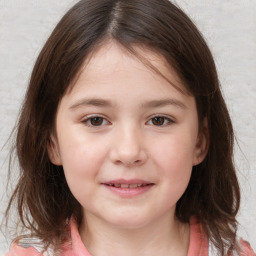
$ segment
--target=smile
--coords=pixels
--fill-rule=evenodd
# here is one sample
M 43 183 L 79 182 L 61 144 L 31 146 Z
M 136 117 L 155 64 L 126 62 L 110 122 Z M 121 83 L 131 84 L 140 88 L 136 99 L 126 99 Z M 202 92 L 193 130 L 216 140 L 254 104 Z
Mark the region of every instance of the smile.
M 150 184 L 124 184 L 117 183 L 113 184 L 106 184 L 106 185 L 118 188 L 134 188 L 141 187 L 149 185 L 152 185 Z
M 122 198 L 129 198 L 141 195 L 151 190 L 151 188 L 156 184 L 147 181 L 139 180 L 130 180 L 118 179 L 120 180 L 115 180 L 102 183 L 103 186 L 109 191 Z

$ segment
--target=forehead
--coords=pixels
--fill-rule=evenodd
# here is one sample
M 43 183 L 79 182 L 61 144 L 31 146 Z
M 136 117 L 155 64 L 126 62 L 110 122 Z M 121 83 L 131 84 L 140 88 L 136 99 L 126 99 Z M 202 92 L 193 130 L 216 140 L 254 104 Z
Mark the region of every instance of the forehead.
M 119 74 L 123 76 L 133 75 L 132 73 L 134 69 L 145 72 L 150 76 L 158 76 L 159 80 L 164 80 L 183 94 L 189 94 L 184 84 L 174 69 L 161 54 L 143 45 L 138 45 L 128 49 L 117 42 L 113 40 L 108 40 L 94 49 L 86 58 L 76 77 L 76 78 L 69 88 L 68 93 L 74 89 L 75 85 L 79 84 L 79 80 L 91 82 L 96 78 L 104 77 L 105 80 L 110 79 L 113 75 L 117 75 Z
M 165 60 L 162 56 L 152 51 L 139 48 L 136 49 L 140 56 L 132 54 L 118 44 L 110 43 L 98 48 L 90 57 L 86 59 L 77 79 L 69 93 L 66 93 L 60 102 L 59 109 L 77 109 L 77 106 L 87 106 L 107 107 L 113 109 L 123 110 L 130 114 L 139 112 L 144 109 L 149 109 L 155 107 L 171 105 L 183 109 L 187 109 L 196 110 L 194 97 L 184 92 L 185 88 L 175 71 Z

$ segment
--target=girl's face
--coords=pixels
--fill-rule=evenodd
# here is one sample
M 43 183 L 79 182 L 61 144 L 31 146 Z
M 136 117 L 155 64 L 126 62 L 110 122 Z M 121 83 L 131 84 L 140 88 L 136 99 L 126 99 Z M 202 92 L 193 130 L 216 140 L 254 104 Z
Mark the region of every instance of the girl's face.
M 52 136 L 52 143 L 48 149 L 51 160 L 54 164 L 63 166 L 66 178 L 71 191 L 82 207 L 88 225 L 99 222 L 123 228 L 138 228 L 152 224 L 160 218 L 173 219 L 177 202 L 184 192 L 189 182 L 193 165 L 200 163 L 203 159 L 207 150 L 207 140 L 205 135 L 198 132 L 198 116 L 194 97 L 181 93 L 163 78 L 142 63 L 135 57 L 130 55 L 112 41 L 96 52 L 84 67 L 79 78 L 73 88 L 62 99 L 57 110 L 56 125 L 56 137 Z M 162 72 L 166 77 L 183 90 L 184 88 L 173 69 L 169 67 L 161 56 L 149 51 L 144 51 L 143 56 Z

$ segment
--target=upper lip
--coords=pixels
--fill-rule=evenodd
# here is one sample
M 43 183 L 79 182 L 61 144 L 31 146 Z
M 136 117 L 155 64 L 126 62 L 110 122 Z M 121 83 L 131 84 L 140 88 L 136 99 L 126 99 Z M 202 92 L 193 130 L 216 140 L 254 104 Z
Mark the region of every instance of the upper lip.
M 152 182 L 139 179 L 132 179 L 128 180 L 124 179 L 115 179 L 117 180 L 112 180 L 104 182 L 101 183 L 104 184 L 108 185 L 121 184 L 130 184 L 128 185 L 135 184 L 140 184 L 144 185 L 151 184 L 155 184 Z

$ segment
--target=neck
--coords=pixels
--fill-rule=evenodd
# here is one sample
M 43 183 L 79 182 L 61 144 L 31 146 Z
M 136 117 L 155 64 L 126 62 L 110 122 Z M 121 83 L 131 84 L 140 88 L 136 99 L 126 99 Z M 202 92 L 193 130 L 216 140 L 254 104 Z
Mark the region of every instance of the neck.
M 175 218 L 171 219 L 170 216 L 164 216 L 154 223 L 139 228 L 129 229 L 117 227 L 103 223 L 99 220 L 93 223 L 93 225 L 87 224 L 92 222 L 87 218 L 88 222 L 82 224 L 80 231 L 81 237 L 87 249 L 92 255 L 97 256 L 108 255 L 115 256 L 120 255 L 124 256 L 137 255 L 145 256 L 160 255 L 158 256 L 167 255 L 186 256 L 189 245 L 189 225 L 181 223 Z

